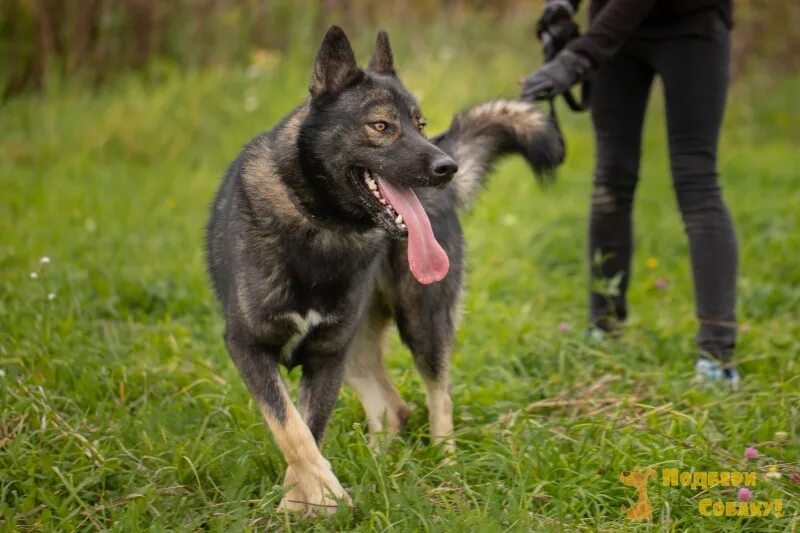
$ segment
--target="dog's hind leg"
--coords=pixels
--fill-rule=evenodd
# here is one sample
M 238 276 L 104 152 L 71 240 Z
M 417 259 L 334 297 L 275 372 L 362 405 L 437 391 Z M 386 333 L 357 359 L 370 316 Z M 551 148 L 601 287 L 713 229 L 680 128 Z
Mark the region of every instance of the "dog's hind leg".
M 404 428 L 409 415 L 409 409 L 392 383 L 383 361 L 383 348 L 384 338 L 390 316 L 387 311 L 375 300 L 367 313 L 354 341 L 349 354 L 345 374 L 345 381 L 357 394 L 364 409 L 370 431 L 370 446 L 376 447 L 378 434 L 385 432 L 391 436 Z
M 449 369 L 451 351 L 449 338 L 447 342 L 422 344 L 415 342 L 412 349 L 416 366 L 425 384 L 430 431 L 434 442 L 443 444 L 447 452 L 454 452 L 455 446 L 452 438 L 453 428 L 453 406 L 450 394 Z
M 332 471 L 330 464 L 321 454 L 317 440 L 293 403 L 278 370 L 277 355 L 266 352 L 257 342 L 246 334 L 229 325 L 226 335 L 227 347 L 248 388 L 255 399 L 272 434 L 288 465 L 283 486 L 289 489 L 280 504 L 280 508 L 315 513 L 334 513 L 341 501 L 351 506 L 351 501 Z
M 430 431 L 434 441 L 442 443 L 448 452 L 455 450 L 452 438 L 453 426 L 453 406 L 449 389 L 449 373 L 450 359 L 459 313 L 461 290 L 461 271 L 462 254 L 460 229 L 454 215 L 444 229 L 438 228 L 433 216 L 434 228 L 440 230 L 437 239 L 446 247 L 451 266 L 449 274 L 440 282 L 429 285 L 420 285 L 411 275 L 407 268 L 397 267 L 394 282 L 394 293 L 397 323 L 402 340 L 410 348 L 417 368 L 425 382 Z M 395 261 L 403 265 L 406 257 L 405 244 L 395 249 Z M 446 234 L 450 239 L 441 239 Z

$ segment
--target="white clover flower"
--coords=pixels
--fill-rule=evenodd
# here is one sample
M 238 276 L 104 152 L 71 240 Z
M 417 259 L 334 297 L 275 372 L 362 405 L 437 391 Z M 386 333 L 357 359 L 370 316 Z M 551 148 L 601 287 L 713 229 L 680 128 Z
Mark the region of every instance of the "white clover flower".
M 777 480 L 782 478 L 780 471 L 779 473 L 776 466 L 770 466 L 769 468 L 768 466 L 768 471 L 765 475 L 766 478 L 772 480 Z
M 40 259 L 40 263 L 43 264 L 48 264 L 52 261 L 51 260 L 49 256 L 44 256 Z
M 37 272 L 31 272 L 30 274 L 30 278 L 33 279 L 37 279 L 38 277 L 38 276 Z
M 53 300 L 56 298 L 56 293 L 52 292 L 48 294 L 48 300 L 52 301 Z
M 0 378 L 5 377 L 6 375 L 6 371 L 4 369 L 0 369 Z

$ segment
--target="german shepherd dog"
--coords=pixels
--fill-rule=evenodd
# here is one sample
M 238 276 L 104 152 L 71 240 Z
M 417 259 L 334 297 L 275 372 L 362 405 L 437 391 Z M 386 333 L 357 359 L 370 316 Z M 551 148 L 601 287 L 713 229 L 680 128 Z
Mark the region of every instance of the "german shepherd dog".
M 312 70 L 309 98 L 271 130 L 250 142 L 230 167 L 216 195 L 207 229 L 208 268 L 226 319 L 225 341 L 229 352 L 287 462 L 281 508 L 311 512 L 336 510 L 338 504 L 352 504 L 321 452 L 323 434 L 343 380 L 355 390 L 365 410 L 371 434 L 399 432 L 410 412 L 391 382 L 382 359 L 382 338 L 392 317 L 425 383 L 431 438 L 452 449 L 452 402 L 449 394 L 448 369 L 463 282 L 464 244 L 455 208 L 468 204 L 493 160 L 502 153 L 521 153 L 536 171 L 546 171 L 558 158 L 559 142 L 546 118 L 531 104 L 515 101 L 496 101 L 474 107 L 454 119 L 448 131 L 430 140 L 424 133 L 425 120 L 416 101 L 397 78 L 387 34 L 381 31 L 367 70 L 358 69 L 348 38 L 336 25 L 326 33 Z M 280 365 L 303 367 L 296 408 L 278 370 Z

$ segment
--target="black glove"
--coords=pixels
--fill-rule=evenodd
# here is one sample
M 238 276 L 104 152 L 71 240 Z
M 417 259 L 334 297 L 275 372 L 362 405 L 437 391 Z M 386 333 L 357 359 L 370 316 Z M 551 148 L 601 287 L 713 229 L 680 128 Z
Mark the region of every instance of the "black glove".
M 545 64 L 536 71 L 524 81 L 521 96 L 522 100 L 542 100 L 551 99 L 558 95 L 567 91 L 575 84 L 586 78 L 592 69 L 591 61 L 584 56 L 565 48 L 553 60 Z
M 558 53 L 566 46 L 568 42 L 578 37 L 580 33 L 578 26 L 572 19 L 575 12 L 574 5 L 570 0 L 547 0 L 542 15 L 536 26 L 536 34 L 543 44 L 544 54 L 546 62 L 554 59 Z
M 539 34 L 539 37 L 542 42 L 543 46 L 545 61 L 552 61 L 560 51 L 572 40 L 580 36 L 580 32 L 578 26 L 574 21 L 568 19 L 551 24 L 546 30 Z
M 569 0 L 548 0 L 545 5 L 542 15 L 538 21 L 536 27 L 536 34 L 541 38 L 543 33 L 546 33 L 552 25 L 571 20 L 575 12 L 573 5 Z

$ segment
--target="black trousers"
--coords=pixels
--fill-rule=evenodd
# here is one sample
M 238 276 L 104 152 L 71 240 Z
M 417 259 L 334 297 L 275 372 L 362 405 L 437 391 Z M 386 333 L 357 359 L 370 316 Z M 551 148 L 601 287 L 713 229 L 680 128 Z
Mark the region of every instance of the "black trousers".
M 697 315 L 700 323 L 697 341 L 700 349 L 724 361 L 732 357 L 736 336 L 735 310 L 738 251 L 733 224 L 722 197 L 717 173 L 717 148 L 729 79 L 729 33 L 721 20 L 709 35 L 680 37 L 668 40 L 631 40 L 619 53 L 596 72 L 593 89 L 592 118 L 596 136 L 596 166 L 589 231 L 590 291 L 590 321 L 605 329 L 627 317 L 626 293 L 630 275 L 633 243 L 631 209 L 639 174 L 643 120 L 653 79 L 657 74 L 663 81 L 672 179 L 690 248 Z

